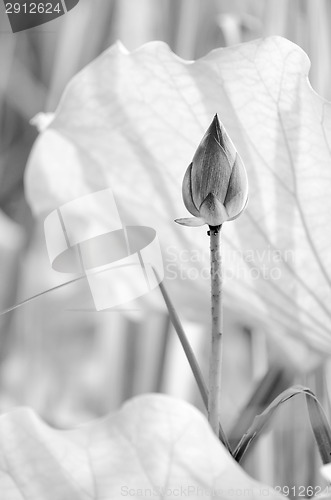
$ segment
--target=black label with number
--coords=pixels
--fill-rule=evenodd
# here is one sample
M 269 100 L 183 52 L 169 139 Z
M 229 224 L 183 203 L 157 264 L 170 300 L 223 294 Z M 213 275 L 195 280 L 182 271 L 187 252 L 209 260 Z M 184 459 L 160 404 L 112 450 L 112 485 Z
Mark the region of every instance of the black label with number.
M 38 26 L 44 24 L 61 16 L 76 6 L 79 2 L 79 0 L 56 0 L 25 0 L 13 1 L 3 0 L 13 33 L 14 33 Z

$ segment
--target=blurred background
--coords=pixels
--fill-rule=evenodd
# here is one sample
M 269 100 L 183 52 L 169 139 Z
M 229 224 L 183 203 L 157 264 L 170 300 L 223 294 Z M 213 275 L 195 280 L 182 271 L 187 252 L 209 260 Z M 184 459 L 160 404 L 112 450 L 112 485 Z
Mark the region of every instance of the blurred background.
M 68 14 L 45 25 L 12 35 L 2 3 L 0 13 L 0 133 L 1 137 L 0 160 L 0 310 L 55 285 L 46 253 L 42 222 L 34 220 L 24 196 L 23 179 L 27 159 L 38 132 L 29 121 L 38 113 L 54 111 L 68 81 L 82 68 L 118 39 L 131 51 L 150 40 L 163 40 L 180 56 L 186 59 L 200 58 L 211 50 L 271 35 L 284 36 L 301 46 L 311 58 L 310 80 L 314 89 L 326 99 L 331 99 L 331 0 L 80 0 L 79 5 Z M 203 410 L 202 401 L 165 309 L 150 310 L 148 315 L 129 311 L 107 314 L 67 310 L 68 299 L 79 302 L 79 294 L 73 286 L 48 294 L 0 318 L 0 411 L 4 412 L 17 405 L 30 405 L 51 425 L 66 428 L 115 410 L 127 398 L 149 391 L 163 392 L 188 400 Z M 329 399 L 328 362 L 314 362 L 311 366 L 289 369 L 283 361 L 278 347 L 264 332 L 224 325 L 226 330 L 222 402 L 224 426 L 234 445 L 253 419 L 277 394 L 293 383 L 307 384 L 317 393 L 330 417 Z M 307 418 L 304 398 L 291 401 L 278 412 L 272 425 L 246 457 L 243 464 L 251 475 L 274 486 L 303 486 L 323 484 L 319 474 L 320 462 Z M 204 325 L 185 322 L 185 327 L 205 374 L 208 360 L 208 337 Z

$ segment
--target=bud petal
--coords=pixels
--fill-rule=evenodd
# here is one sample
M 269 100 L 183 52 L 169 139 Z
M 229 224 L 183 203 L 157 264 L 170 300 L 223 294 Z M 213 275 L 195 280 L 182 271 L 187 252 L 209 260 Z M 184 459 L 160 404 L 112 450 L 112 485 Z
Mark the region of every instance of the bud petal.
M 186 171 L 183 181 L 182 191 L 184 203 L 188 211 L 197 219 L 177 219 L 176 223 L 192 226 L 198 226 L 205 223 L 211 226 L 219 226 L 228 221 L 233 220 L 239 216 L 246 207 L 248 196 L 248 184 L 246 171 L 243 163 L 225 129 L 219 122 L 216 114 L 213 120 L 198 147 L 191 163 Z
M 192 169 L 192 162 L 187 169 L 184 176 L 182 188 L 182 194 L 184 203 L 188 211 L 193 215 L 197 217 L 199 217 L 199 212 L 197 208 L 194 203 L 192 193 L 192 189 L 191 185 L 192 185 L 191 177 Z
M 200 217 L 193 217 L 191 218 L 184 218 L 176 219 L 175 222 L 181 225 L 193 227 L 198 227 L 203 225 L 207 223 Z
M 218 200 L 214 194 L 210 193 L 201 205 L 200 210 L 200 214 L 207 224 L 211 226 L 218 226 L 222 224 L 230 218 L 223 204 Z
M 232 221 L 238 218 L 243 212 L 245 210 L 248 203 L 248 199 L 247 197 L 245 204 L 240 212 L 228 219 L 228 221 Z
M 224 143 L 221 128 L 216 114 L 213 120 L 198 147 L 192 162 L 192 192 L 195 205 L 200 208 L 201 203 L 205 200 L 209 193 L 213 193 L 223 203 L 226 195 L 228 182 L 231 175 L 232 166 L 222 145 Z
M 245 206 L 247 202 L 248 194 L 248 184 L 246 171 L 243 164 L 241 159 L 237 153 L 235 162 L 232 171 L 224 204 L 228 213 L 231 218 L 235 216 L 241 212 Z

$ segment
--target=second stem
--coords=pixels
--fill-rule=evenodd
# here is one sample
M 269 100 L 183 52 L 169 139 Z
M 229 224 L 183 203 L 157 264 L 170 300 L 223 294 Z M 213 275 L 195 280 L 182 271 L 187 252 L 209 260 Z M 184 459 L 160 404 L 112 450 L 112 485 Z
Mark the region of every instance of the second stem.
M 212 332 L 211 347 L 209 367 L 209 386 L 208 409 L 208 417 L 210 425 L 217 436 L 219 435 L 220 415 L 221 372 L 222 356 L 223 317 L 222 312 L 222 267 L 220 247 L 220 236 L 221 226 L 210 226 L 210 249 L 211 271 L 211 304 Z

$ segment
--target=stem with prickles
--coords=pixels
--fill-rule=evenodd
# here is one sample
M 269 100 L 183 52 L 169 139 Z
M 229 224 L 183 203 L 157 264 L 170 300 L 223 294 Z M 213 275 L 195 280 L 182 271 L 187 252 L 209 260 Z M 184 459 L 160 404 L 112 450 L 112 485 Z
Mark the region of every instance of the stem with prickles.
M 210 424 L 216 435 L 219 435 L 220 429 L 220 403 L 221 381 L 222 347 L 223 320 L 222 313 L 222 275 L 221 264 L 220 241 L 220 234 L 221 226 L 210 226 L 210 230 L 208 233 L 210 238 L 211 274 L 211 299 L 212 333 L 209 373 L 208 417 Z

